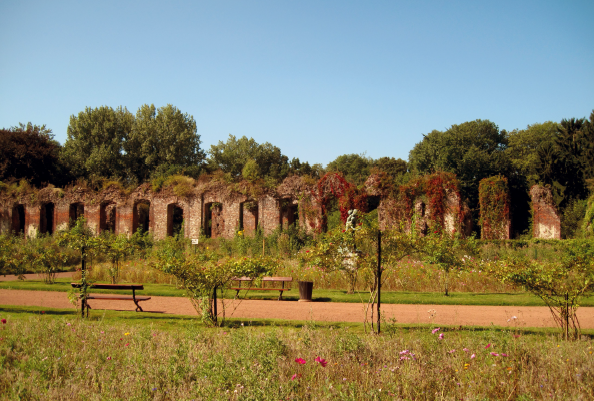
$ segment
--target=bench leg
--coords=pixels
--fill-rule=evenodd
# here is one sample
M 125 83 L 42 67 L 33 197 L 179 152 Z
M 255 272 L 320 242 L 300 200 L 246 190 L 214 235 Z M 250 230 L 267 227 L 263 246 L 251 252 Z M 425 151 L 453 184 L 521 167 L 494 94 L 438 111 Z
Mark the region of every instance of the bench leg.
M 279 298 L 278 299 L 279 301 L 282 300 L 283 291 L 279 291 Z
M 237 299 L 238 295 L 240 290 L 236 290 L 236 293 L 234 299 Z
M 138 312 L 141 311 L 139 312 L 143 312 L 143 310 L 139 304 L 138 301 L 137 302 L 134 298 L 134 302 L 136 305 L 136 310 L 134 311 Z

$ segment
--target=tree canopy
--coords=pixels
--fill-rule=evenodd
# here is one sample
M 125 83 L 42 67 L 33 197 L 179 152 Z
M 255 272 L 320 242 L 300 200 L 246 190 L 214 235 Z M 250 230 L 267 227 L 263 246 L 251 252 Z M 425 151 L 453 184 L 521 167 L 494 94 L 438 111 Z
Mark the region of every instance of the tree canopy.
M 50 183 L 56 185 L 63 184 L 68 177 L 59 160 L 60 144 L 53 139 L 52 131 L 44 125 L 40 126 L 32 125 L 29 121 L 27 125 L 21 124 L 17 127 L 6 129 L 0 129 L 0 180 L 25 179 L 36 186 Z

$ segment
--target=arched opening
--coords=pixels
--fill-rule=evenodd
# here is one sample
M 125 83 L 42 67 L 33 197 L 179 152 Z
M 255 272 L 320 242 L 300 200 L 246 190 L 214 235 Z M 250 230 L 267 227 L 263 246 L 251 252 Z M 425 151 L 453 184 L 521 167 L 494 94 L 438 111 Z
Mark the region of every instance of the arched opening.
M 12 232 L 17 235 L 25 232 L 25 212 L 24 205 L 18 204 L 13 206 L 12 213 Z
M 46 203 L 41 206 L 40 215 L 40 230 L 41 234 L 48 234 L 52 235 L 54 231 L 54 213 L 55 207 L 53 203 Z
M 107 231 L 115 233 L 116 221 L 116 204 L 112 202 L 101 203 L 100 210 L 100 231 Z
M 181 234 L 183 235 L 183 225 L 184 221 L 183 210 L 179 205 L 175 204 L 170 204 L 167 208 L 167 236 L 175 236 Z
M 287 229 L 291 226 L 297 224 L 299 219 L 298 210 L 298 205 L 292 203 L 289 199 L 284 199 L 280 201 L 281 203 L 281 225 L 282 229 Z
M 253 233 L 257 229 L 258 223 L 258 205 L 256 201 L 248 201 L 240 203 L 240 216 L 239 229 L 243 231 L 245 235 Z
M 69 213 L 70 227 L 75 226 L 74 225 L 79 218 L 84 217 L 84 204 L 82 203 L 72 203 L 74 204 L 70 204 L 69 211 Z
M 150 215 L 150 209 L 151 205 L 149 201 L 145 200 L 139 200 L 134 204 L 133 213 L 133 232 L 139 231 L 144 234 L 149 231 L 151 222 Z
M 204 218 L 204 230 L 205 236 L 211 238 L 215 238 L 221 236 L 224 228 L 224 221 L 222 213 L 223 207 L 221 203 L 215 202 L 205 203 Z

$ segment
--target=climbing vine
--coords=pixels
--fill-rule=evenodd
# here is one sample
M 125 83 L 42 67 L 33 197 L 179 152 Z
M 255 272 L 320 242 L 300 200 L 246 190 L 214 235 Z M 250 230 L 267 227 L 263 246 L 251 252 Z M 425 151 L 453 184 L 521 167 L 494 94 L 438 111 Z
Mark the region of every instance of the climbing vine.
M 455 198 L 460 199 L 459 183 L 454 173 L 440 172 L 436 172 L 431 174 L 417 177 L 412 180 L 407 184 L 400 186 L 396 195 L 398 200 L 395 202 L 396 214 L 402 217 L 410 223 L 412 220 L 414 212 L 414 204 L 416 200 L 421 199 L 425 202 L 426 218 L 429 224 L 432 229 L 440 229 L 446 226 L 445 218 L 448 212 L 453 213 L 456 217 L 454 221 L 457 226 L 453 228 L 458 231 L 464 219 L 464 212 L 459 202 L 450 203 L 449 199 Z
M 509 212 L 510 204 L 507 178 L 499 175 L 480 180 L 479 186 L 479 193 L 480 215 L 479 223 L 482 228 L 482 239 L 506 239 L 505 230 L 509 222 Z

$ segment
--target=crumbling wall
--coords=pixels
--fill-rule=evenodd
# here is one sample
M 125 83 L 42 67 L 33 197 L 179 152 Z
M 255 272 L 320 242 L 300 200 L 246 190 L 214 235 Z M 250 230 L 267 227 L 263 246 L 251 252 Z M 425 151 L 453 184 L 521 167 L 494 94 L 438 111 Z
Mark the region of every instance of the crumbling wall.
M 481 180 L 479 184 L 479 197 L 480 213 L 481 239 L 510 239 L 511 235 L 510 204 L 508 183 L 506 177 L 500 176 L 493 176 Z
M 533 185 L 530 190 L 530 194 L 532 202 L 533 216 L 533 225 L 532 229 L 533 233 L 533 238 L 554 239 L 561 239 L 561 226 L 560 217 L 557 212 L 553 199 L 551 189 L 537 185 Z

